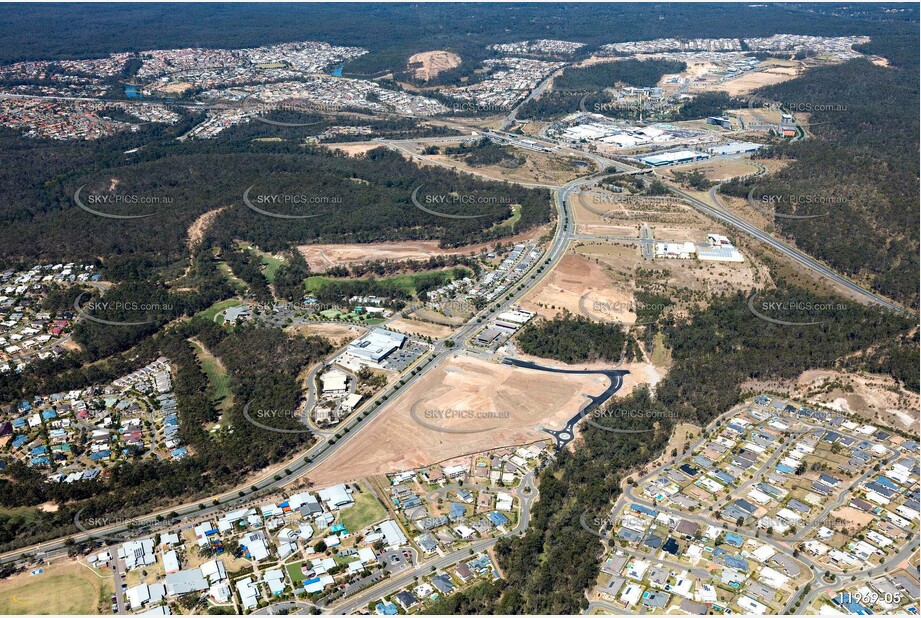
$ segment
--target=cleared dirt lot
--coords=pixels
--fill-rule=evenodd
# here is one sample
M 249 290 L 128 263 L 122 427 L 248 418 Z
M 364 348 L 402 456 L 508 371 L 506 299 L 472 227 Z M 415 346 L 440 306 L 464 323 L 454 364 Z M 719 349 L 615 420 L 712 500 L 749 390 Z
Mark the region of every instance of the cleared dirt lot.
M 323 272 L 333 266 L 380 260 L 424 260 L 433 256 L 463 253 L 469 253 L 474 249 L 462 248 L 446 250 L 439 248 L 438 241 L 401 241 L 363 244 L 325 244 L 307 245 L 298 247 L 313 273 Z
M 357 325 L 322 323 L 316 324 L 306 324 L 290 326 L 284 329 L 286 332 L 307 337 L 312 336 L 319 336 L 330 340 L 334 342 L 338 342 L 344 339 L 351 341 L 361 336 L 366 332 L 366 328 Z
M 608 267 L 614 282 L 619 287 L 636 277 L 636 269 L 641 268 L 647 271 L 642 278 L 643 287 L 649 291 L 665 295 L 681 306 L 685 297 L 702 303 L 714 295 L 752 289 L 758 282 L 758 273 L 763 284 L 766 273 L 760 264 L 756 264 L 742 248 L 746 259 L 745 263 L 715 262 L 703 262 L 696 260 L 661 259 L 650 262 L 642 260 L 635 248 L 601 244 L 587 244 L 578 251 L 590 259 L 597 257 L 602 264 Z M 689 232 L 685 238 L 681 238 L 678 229 L 670 233 L 656 228 L 656 237 L 663 237 L 672 240 L 687 240 L 699 242 L 702 238 Z
M 700 171 L 708 180 L 715 181 L 723 181 L 732 178 L 752 174 L 758 170 L 758 166 L 750 162 L 746 159 L 738 159 L 734 160 L 719 160 L 688 165 L 676 166 L 669 169 L 669 175 L 673 176 L 672 172 L 689 173 L 689 172 Z
M 405 318 L 398 318 L 387 324 L 388 328 L 401 332 L 413 335 L 431 337 L 438 339 L 446 338 L 452 334 L 455 329 L 449 326 Z
M 749 93 L 761 87 L 784 82 L 793 79 L 799 75 L 801 71 L 795 67 L 773 67 L 766 70 L 747 74 L 735 79 L 729 80 L 719 85 L 719 90 L 724 90 L 732 96 L 736 96 Z
M 568 253 L 545 279 L 522 300 L 521 304 L 523 308 L 549 318 L 565 310 L 575 315 L 584 315 L 591 318 L 617 320 L 632 322 L 636 316 L 630 309 L 633 294 L 624 288 L 619 289 L 612 285 L 603 267 L 576 253 Z
M 414 70 L 414 74 L 415 78 L 427 81 L 433 78 L 443 71 L 453 68 L 461 64 L 461 57 L 455 53 L 441 50 L 417 53 L 411 56 L 408 61 L 410 67 L 418 65 Z
M 360 244 L 356 243 L 346 244 L 320 244 L 302 245 L 298 247 L 308 264 L 313 274 L 319 274 L 334 266 L 346 266 L 353 264 L 379 260 L 425 260 L 433 256 L 450 255 L 469 255 L 479 253 L 485 249 L 491 250 L 496 243 L 482 243 L 447 249 L 440 248 L 437 240 L 425 241 L 400 241 Z M 524 241 L 539 236 L 546 230 L 547 225 L 501 240 L 504 244 Z
M 350 156 L 357 156 L 362 155 L 376 148 L 380 147 L 380 143 L 368 142 L 349 142 L 337 143 L 329 142 L 322 145 L 332 150 L 339 150 Z
M 310 475 L 310 480 L 318 486 L 419 467 L 470 453 L 479 452 L 505 445 L 522 444 L 546 438 L 547 434 L 540 432 L 540 426 L 560 427 L 587 402 L 587 395 L 598 395 L 607 387 L 607 379 L 599 375 L 576 375 L 554 374 L 504 365 L 459 355 L 455 355 L 430 372 L 391 403 L 363 429 Z M 469 411 L 488 413 L 490 417 L 469 418 Z M 431 427 L 460 431 L 475 431 L 475 433 L 449 433 Z M 429 426 L 424 426 L 412 418 L 412 414 Z

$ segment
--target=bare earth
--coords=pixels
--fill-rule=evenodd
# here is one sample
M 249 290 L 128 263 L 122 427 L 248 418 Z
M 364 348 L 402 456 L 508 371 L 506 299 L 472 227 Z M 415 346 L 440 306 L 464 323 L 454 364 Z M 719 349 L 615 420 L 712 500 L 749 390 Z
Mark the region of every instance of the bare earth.
M 630 304 L 633 298 L 632 293 L 617 289 L 612 286 L 603 268 L 598 264 L 574 253 L 567 253 L 541 284 L 527 294 L 521 303 L 524 308 L 549 318 L 559 313 L 564 309 L 575 315 L 583 315 L 597 321 L 605 319 L 631 322 L 635 320 L 635 314 L 630 311 Z
M 793 79 L 798 76 L 800 72 L 796 68 L 790 67 L 774 67 L 764 71 L 751 73 L 725 82 L 719 85 L 719 89 L 727 91 L 731 96 L 735 96 L 749 93 L 761 87 L 784 82 Z
M 353 340 L 361 336 L 366 332 L 366 328 L 356 325 L 324 323 L 319 323 L 315 324 L 305 324 L 286 327 L 285 331 L 291 333 L 307 337 L 312 336 L 317 336 L 325 338 L 335 342 L 338 342 L 344 339 Z
M 221 207 L 206 212 L 201 215 L 193 222 L 188 231 L 188 245 L 191 250 L 200 243 L 205 233 L 215 219 L 226 207 Z
M 169 84 L 160 88 L 161 92 L 172 94 L 181 94 L 189 89 L 193 88 L 193 84 L 188 82 L 174 82 L 176 83 Z
M 483 243 L 448 249 L 439 248 L 438 241 L 402 241 L 359 244 L 319 244 L 303 245 L 298 247 L 308 264 L 312 273 L 321 273 L 334 266 L 360 263 L 378 260 L 425 260 L 433 256 L 448 255 L 469 255 L 478 253 L 484 249 L 491 249 L 496 243 Z M 503 243 L 524 241 L 540 235 L 543 231 L 544 227 L 503 239 Z
M 418 335 L 440 339 L 450 336 L 455 329 L 445 325 L 435 324 L 423 321 L 404 318 L 397 318 L 387 324 L 387 328 L 400 332 L 412 335 Z
M 819 402 L 834 410 L 854 414 L 871 423 L 878 422 L 897 428 L 906 429 L 917 433 L 921 403 L 917 394 L 898 386 L 891 377 L 877 374 L 858 374 L 827 370 L 812 370 L 802 373 L 795 382 L 786 381 L 782 383 L 751 383 L 744 386 L 762 387 Z M 827 388 L 831 384 L 841 385 L 836 388 Z
M 376 148 L 380 147 L 380 144 L 372 142 L 345 142 L 341 143 L 325 143 L 323 145 L 331 150 L 339 150 L 350 156 L 357 156 L 362 155 Z
M 453 68 L 461 64 L 461 58 L 458 54 L 442 50 L 431 51 L 418 53 L 411 56 L 408 61 L 410 65 L 420 64 L 420 66 L 414 70 L 414 76 L 418 79 L 427 81 L 433 78 L 443 71 Z
M 715 181 L 723 181 L 732 178 L 752 174 L 758 170 L 757 166 L 746 159 L 731 160 L 727 159 L 719 160 L 680 166 L 675 166 L 669 169 L 669 172 L 679 172 L 686 173 L 696 171 L 700 171 L 708 180 Z
M 541 426 L 560 427 L 587 402 L 586 395 L 599 395 L 607 385 L 607 379 L 599 375 L 574 376 L 529 370 L 456 355 L 429 373 L 403 393 L 310 475 L 310 480 L 317 485 L 325 485 L 424 466 L 470 453 L 479 452 L 505 445 L 522 444 L 546 438 L 547 434 L 540 432 Z M 469 411 L 494 413 L 492 418 L 437 418 L 438 411 L 454 410 L 456 415 Z M 457 430 L 480 430 L 475 433 L 450 433 L 422 426 L 409 415 L 413 408 L 417 417 L 427 424 Z

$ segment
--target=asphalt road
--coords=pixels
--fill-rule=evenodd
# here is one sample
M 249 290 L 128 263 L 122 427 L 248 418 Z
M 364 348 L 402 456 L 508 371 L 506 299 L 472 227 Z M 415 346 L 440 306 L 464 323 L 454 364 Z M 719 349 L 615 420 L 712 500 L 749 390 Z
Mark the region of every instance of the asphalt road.
M 575 437 L 575 425 L 593 410 L 605 402 L 623 386 L 623 376 L 629 372 L 625 370 L 591 369 L 580 370 L 576 369 L 566 369 L 542 365 L 529 361 L 507 358 L 503 363 L 518 367 L 553 373 L 584 375 L 602 374 L 609 379 L 609 386 L 599 395 L 589 397 L 590 401 L 571 418 L 561 430 L 551 430 L 543 427 L 543 431 L 554 437 L 556 441 L 556 446 L 558 450 L 566 447 Z
M 715 207 L 670 184 L 669 189 L 686 200 L 703 213 L 746 233 L 800 264 L 818 273 L 824 277 L 856 294 L 868 303 L 875 304 L 899 313 L 907 313 L 900 306 L 862 287 L 837 273 L 806 254 L 788 245 L 741 218 L 731 213 L 723 207 L 716 195 L 716 186 L 710 190 L 710 198 Z
M 431 573 L 433 568 L 440 570 L 471 556 L 471 549 L 475 554 L 487 550 L 497 542 L 497 538 L 479 540 L 464 548 L 442 556 L 434 557 L 418 563 L 414 569 L 400 576 L 391 578 L 353 596 L 339 604 L 334 604 L 324 609 L 324 613 L 347 614 L 365 607 L 372 602 L 394 593 L 407 586 L 411 585 L 417 577 Z M 515 528 L 505 533 L 505 537 L 519 535 L 525 532 L 529 524 L 531 506 L 539 494 L 533 482 L 534 470 L 523 477 L 516 494 L 519 500 L 519 521 Z M 529 492 L 524 488 L 532 488 Z
M 396 393 L 423 377 L 454 352 L 454 346 L 449 347 L 443 342 L 438 342 L 428 354 L 413 366 L 422 368 L 414 375 L 409 374 L 377 395 L 360 409 L 368 415 L 356 414 L 336 427 L 337 433 L 349 429 L 334 443 L 324 439 L 263 475 L 257 480 L 234 488 L 226 492 L 189 503 L 165 508 L 131 520 L 68 535 L 49 541 L 6 552 L 0 555 L 0 563 L 14 562 L 32 556 L 52 557 L 65 552 L 68 544 L 95 540 L 104 535 L 110 537 L 131 530 L 133 526 L 159 517 L 163 519 L 201 517 L 216 513 L 253 499 L 255 491 L 265 495 L 297 481 L 333 454 L 372 419 L 383 411 Z M 476 319 L 499 313 L 516 302 L 547 275 L 564 253 L 573 232 L 573 221 L 567 213 L 566 199 L 585 180 L 580 178 L 555 189 L 553 201 L 558 213 L 558 222 L 554 238 L 548 250 L 519 280 L 520 290 L 517 286 L 504 297 L 473 317 L 456 332 L 451 341 L 465 341 L 483 326 Z M 374 403 L 385 395 L 387 399 L 380 407 L 373 408 Z M 134 528 L 137 534 L 146 534 L 148 530 Z M 413 157 L 426 158 L 409 151 L 405 151 Z

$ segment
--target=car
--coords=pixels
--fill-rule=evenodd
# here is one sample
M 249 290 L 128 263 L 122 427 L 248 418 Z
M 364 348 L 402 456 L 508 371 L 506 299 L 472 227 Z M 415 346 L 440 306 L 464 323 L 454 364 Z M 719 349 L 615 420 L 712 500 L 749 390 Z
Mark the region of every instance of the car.
M 392 555 L 394 556 L 391 556 L 391 561 L 392 563 L 396 563 L 400 562 L 400 556 L 396 555 Z
M 112 603 L 116 603 L 117 601 L 117 596 L 114 594 L 112 594 L 111 597 L 111 601 Z
M 118 607 L 117 603 L 113 603 L 112 606 L 112 612 L 114 613 L 118 613 Z

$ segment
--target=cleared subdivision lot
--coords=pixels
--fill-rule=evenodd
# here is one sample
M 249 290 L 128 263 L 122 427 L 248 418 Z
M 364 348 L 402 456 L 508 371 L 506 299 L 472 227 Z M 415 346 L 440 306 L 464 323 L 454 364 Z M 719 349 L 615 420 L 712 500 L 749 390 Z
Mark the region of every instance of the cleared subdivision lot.
M 319 465 L 308 478 L 318 486 L 419 467 L 467 454 L 507 445 L 528 443 L 549 437 L 540 430 L 542 425 L 559 428 L 588 401 L 587 395 L 600 395 L 608 385 L 607 379 L 599 375 L 564 375 L 519 368 L 461 355 L 454 355 L 410 387 L 331 457 Z

